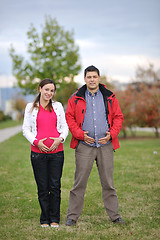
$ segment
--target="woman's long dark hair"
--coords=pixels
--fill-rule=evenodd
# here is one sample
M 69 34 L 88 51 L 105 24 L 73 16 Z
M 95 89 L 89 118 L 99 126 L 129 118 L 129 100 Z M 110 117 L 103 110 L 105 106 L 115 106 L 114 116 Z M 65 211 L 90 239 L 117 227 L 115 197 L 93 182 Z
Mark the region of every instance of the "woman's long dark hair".
M 55 92 L 56 90 L 56 86 L 54 82 L 52 82 L 54 81 L 48 78 L 46 78 L 42 80 L 39 84 L 38 89 L 41 87 L 42 88 L 47 84 L 53 84 L 55 88 Z M 41 93 L 39 93 L 35 99 L 33 103 L 32 112 L 34 108 L 38 108 L 38 111 L 40 106 L 40 102 Z M 51 98 L 47 106 L 47 107 L 51 113 L 52 111 L 52 101 Z M 38 102 L 39 104 L 37 104 Z

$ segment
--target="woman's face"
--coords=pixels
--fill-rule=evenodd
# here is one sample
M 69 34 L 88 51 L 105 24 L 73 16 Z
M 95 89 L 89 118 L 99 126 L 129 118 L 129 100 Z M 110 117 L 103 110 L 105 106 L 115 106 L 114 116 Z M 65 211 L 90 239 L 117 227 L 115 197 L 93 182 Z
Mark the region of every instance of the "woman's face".
M 45 101 L 49 101 L 53 97 L 55 92 L 55 88 L 54 84 L 50 83 L 45 85 L 41 88 L 40 86 L 39 90 L 41 94 L 41 99 Z

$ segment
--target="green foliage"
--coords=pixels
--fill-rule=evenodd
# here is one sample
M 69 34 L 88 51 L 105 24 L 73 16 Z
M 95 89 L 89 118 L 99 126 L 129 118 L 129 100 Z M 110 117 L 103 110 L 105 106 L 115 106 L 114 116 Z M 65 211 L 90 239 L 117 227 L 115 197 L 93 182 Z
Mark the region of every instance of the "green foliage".
M 64 105 L 68 102 L 68 100 L 70 97 L 77 89 L 78 88 L 77 83 L 73 82 L 68 82 L 70 83 L 64 82 L 61 85 L 61 87 L 57 89 L 56 93 L 55 98 L 59 101 Z
M 0 111 L 0 120 L 1 122 L 4 118 L 4 114 L 3 111 Z
M 8 115 L 5 115 L 3 111 L 0 111 L 0 122 L 6 121 L 11 119 L 12 118 Z
M 25 94 L 32 93 L 36 93 L 37 86 L 40 80 L 47 78 L 54 79 L 55 83 L 63 87 L 63 84 L 73 82 L 74 76 L 78 74 L 81 68 L 79 61 L 79 48 L 75 44 L 73 36 L 73 31 L 69 32 L 64 30 L 63 27 L 59 26 L 57 21 L 49 16 L 45 20 L 45 24 L 42 28 L 41 35 L 35 28 L 32 23 L 28 32 L 27 31 L 28 43 L 28 52 L 29 60 L 25 60 L 23 56 L 17 55 L 13 46 L 11 46 L 10 51 L 10 55 L 12 59 L 13 65 L 13 75 L 17 78 L 19 87 L 23 88 Z
M 160 170 L 159 164 L 160 154 L 160 140 L 156 139 L 140 140 L 120 140 L 121 148 L 114 153 L 115 164 L 114 177 L 114 184 L 118 195 L 119 201 L 120 213 L 127 224 L 123 226 L 111 224 L 103 205 L 101 187 L 97 169 L 95 162 L 88 183 L 86 191 L 83 211 L 75 227 L 65 227 L 69 196 L 74 180 L 74 171 L 75 167 L 74 150 L 69 148 L 70 138 L 70 134 L 64 145 L 65 157 L 64 168 L 62 178 L 62 182 L 61 217 L 60 228 L 57 230 L 51 228 L 45 229 L 41 228 L 39 222 L 40 211 L 37 194 L 37 190 L 30 161 L 30 143 L 20 134 L 0 144 L 0 183 L 0 239 L 6 240 L 10 239 L 15 240 L 37 240 L 41 239 L 52 240 L 71 239 L 99 240 L 103 239 L 108 240 L 153 240 L 159 238 L 159 229 L 160 225 L 159 218 L 160 214 L 159 209 L 159 192 Z

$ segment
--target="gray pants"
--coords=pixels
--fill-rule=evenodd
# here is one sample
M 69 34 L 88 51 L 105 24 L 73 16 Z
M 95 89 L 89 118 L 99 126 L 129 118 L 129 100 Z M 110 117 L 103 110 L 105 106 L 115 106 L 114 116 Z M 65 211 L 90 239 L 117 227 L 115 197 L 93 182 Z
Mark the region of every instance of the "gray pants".
M 113 156 L 113 147 L 112 143 L 98 148 L 85 145 L 82 143 L 80 141 L 75 151 L 76 166 L 75 175 L 75 181 L 72 190 L 70 191 L 69 206 L 67 216 L 67 218 L 77 221 L 82 211 L 83 207 L 84 197 L 87 184 L 89 176 L 93 166 L 94 160 L 96 160 L 98 170 L 102 187 L 103 201 L 107 212 L 111 220 L 112 221 L 120 217 L 118 210 L 118 200 L 115 189 L 113 183 L 113 171 L 114 167 Z

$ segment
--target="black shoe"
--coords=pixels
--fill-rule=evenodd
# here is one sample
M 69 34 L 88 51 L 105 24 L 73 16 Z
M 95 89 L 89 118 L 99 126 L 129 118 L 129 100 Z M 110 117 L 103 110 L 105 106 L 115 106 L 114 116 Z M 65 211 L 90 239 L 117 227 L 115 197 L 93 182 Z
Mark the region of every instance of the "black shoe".
M 71 219 L 67 219 L 66 226 L 75 226 L 76 225 L 76 221 Z
M 118 224 L 125 224 L 125 223 L 121 218 L 122 217 L 117 218 L 116 220 L 112 221 L 113 223 Z

